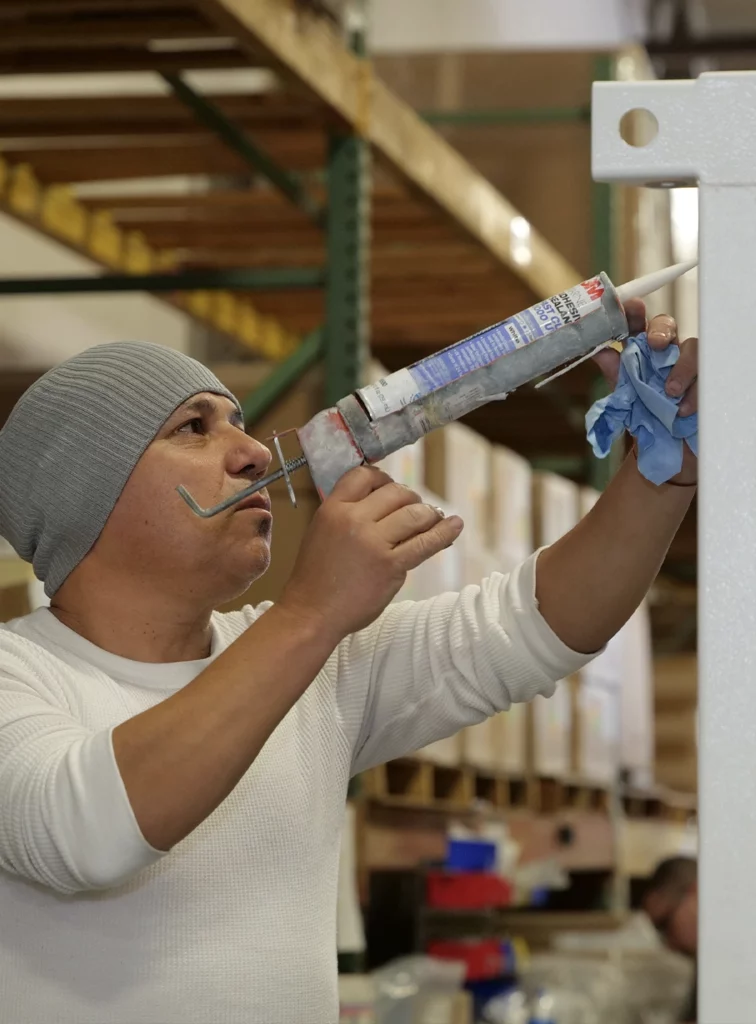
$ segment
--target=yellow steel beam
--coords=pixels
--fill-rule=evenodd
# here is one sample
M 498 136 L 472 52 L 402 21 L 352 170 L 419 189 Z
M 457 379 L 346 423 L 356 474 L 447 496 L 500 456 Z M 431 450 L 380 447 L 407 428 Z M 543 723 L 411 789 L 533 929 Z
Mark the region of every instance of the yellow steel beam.
M 414 110 L 392 93 L 373 72 L 370 63 L 351 54 L 331 25 L 302 11 L 292 0 L 198 0 L 201 8 L 220 28 L 234 36 L 255 62 L 261 54 L 276 68 L 326 105 L 337 118 L 364 136 L 401 177 L 461 225 L 493 255 L 529 285 L 542 298 L 576 284 L 583 276 L 534 229 L 529 228 L 529 259 L 522 235 L 528 226 L 515 208 L 478 172 L 418 116 Z
M 109 270 L 137 274 L 170 270 L 176 264 L 172 251 L 153 249 L 140 231 L 120 229 L 107 209 L 90 210 L 77 200 L 69 188 L 61 185 L 42 186 L 30 164 L 11 164 L 0 155 L 0 210 L 44 233 Z M 229 291 L 180 293 L 160 297 L 208 326 L 220 331 L 244 347 L 270 360 L 283 360 L 299 346 L 300 338 L 283 327 L 278 320 L 261 315 L 248 300 L 238 298 Z

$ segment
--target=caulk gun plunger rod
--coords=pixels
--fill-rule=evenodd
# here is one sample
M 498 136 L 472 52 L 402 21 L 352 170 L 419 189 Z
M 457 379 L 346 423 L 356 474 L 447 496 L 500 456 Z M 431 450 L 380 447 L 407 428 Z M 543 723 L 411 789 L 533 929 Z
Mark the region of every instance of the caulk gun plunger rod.
M 202 508 L 191 495 L 182 485 L 177 488 L 179 494 L 195 514 L 203 518 L 210 518 L 240 502 L 246 498 L 264 489 L 276 481 L 306 465 L 306 460 L 303 456 L 286 462 L 284 467 L 265 477 L 256 481 L 247 487 L 214 506 L 207 508 Z

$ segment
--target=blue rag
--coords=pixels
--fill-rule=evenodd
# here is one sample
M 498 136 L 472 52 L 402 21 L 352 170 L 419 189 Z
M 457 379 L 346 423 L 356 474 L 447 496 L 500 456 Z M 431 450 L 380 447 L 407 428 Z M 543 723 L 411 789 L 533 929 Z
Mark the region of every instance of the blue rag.
M 595 455 L 600 458 L 607 457 L 613 443 L 626 429 L 637 441 L 638 467 L 643 476 L 656 485 L 665 483 L 680 472 L 683 454 L 683 444 L 687 444 L 694 454 L 698 454 L 698 413 L 683 418 L 678 416 L 678 407 L 681 399 L 666 395 L 665 384 L 670 371 L 679 358 L 680 348 L 672 345 L 661 351 L 651 349 L 643 332 L 629 340 L 622 353 L 618 381 L 613 393 L 593 404 L 586 416 L 587 437 Z

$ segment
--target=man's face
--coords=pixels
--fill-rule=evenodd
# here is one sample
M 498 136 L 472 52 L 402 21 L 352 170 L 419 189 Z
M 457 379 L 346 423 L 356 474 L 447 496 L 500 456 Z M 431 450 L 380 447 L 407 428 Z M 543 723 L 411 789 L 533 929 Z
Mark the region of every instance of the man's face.
M 186 401 L 172 414 L 137 464 L 92 552 L 108 572 L 120 572 L 188 596 L 207 594 L 214 604 L 235 598 L 269 566 L 272 520 L 266 491 L 256 495 L 257 507 L 234 507 L 206 520 L 195 515 L 176 492 L 182 483 L 202 507 L 214 505 L 265 474 L 272 458 L 267 448 L 244 433 L 242 418 L 232 401 L 222 396 L 204 392 Z
M 687 956 L 695 957 L 697 949 L 698 904 L 696 884 L 692 886 L 682 894 L 675 894 L 664 892 L 650 893 L 643 906 L 646 912 L 666 945 L 671 949 Z

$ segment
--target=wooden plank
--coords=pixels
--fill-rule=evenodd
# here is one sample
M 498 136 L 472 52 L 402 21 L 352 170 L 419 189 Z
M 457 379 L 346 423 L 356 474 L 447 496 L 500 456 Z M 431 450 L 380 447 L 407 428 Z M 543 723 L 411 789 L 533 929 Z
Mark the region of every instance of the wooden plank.
M 145 45 L 155 40 L 169 39 L 210 38 L 218 34 L 199 17 L 178 15 L 139 18 L 94 18 L 70 19 L 48 22 L 35 20 L 25 21 L 14 21 L 4 24 L 0 37 L 0 50 L 5 51 L 64 49 L 68 47 L 96 49 L 103 46 Z
M 113 195 L 108 198 L 108 206 L 110 210 L 151 209 L 191 211 L 232 210 L 242 209 L 260 215 L 270 211 L 275 218 L 288 214 L 303 216 L 292 208 L 287 199 L 271 188 L 261 186 L 248 189 L 228 189 L 220 188 L 205 192 L 177 195 Z M 415 201 L 404 191 L 391 187 L 374 186 L 371 197 L 372 213 L 377 216 L 408 217 L 421 217 L 435 222 L 439 216 L 424 205 Z M 325 188 L 313 187 L 313 196 L 319 201 L 326 201 Z M 103 200 L 83 198 L 85 205 L 102 205 Z
M 177 136 L 149 144 L 136 140 L 131 144 L 124 138 L 119 146 L 93 145 L 62 148 L 6 148 L 6 154 L 17 162 L 33 164 L 41 180 L 46 183 L 72 183 L 181 175 L 252 174 L 252 170 L 243 159 L 220 145 L 214 137 L 206 134 L 191 136 Z M 285 132 L 260 132 L 255 140 L 278 162 L 293 170 L 310 170 L 321 167 L 325 156 L 325 139 L 318 133 L 291 133 Z
M 289 248 L 294 250 L 301 246 L 317 245 L 322 242 L 322 235 L 318 228 L 305 222 L 294 225 L 282 225 L 278 231 L 272 226 L 259 226 L 238 221 L 235 225 L 231 219 L 222 224 L 172 220 L 158 224 L 151 220 L 117 220 L 117 222 L 147 233 L 154 244 L 169 247 L 245 248 L 252 245 L 268 248 Z M 386 226 L 379 223 L 374 226 L 371 241 L 374 252 L 398 250 L 414 253 L 419 262 L 438 248 L 455 242 L 454 232 L 444 223 L 411 228 Z M 470 247 L 470 255 L 475 256 L 475 250 Z
M 650 875 L 659 862 L 668 857 L 682 855 L 691 855 L 691 849 L 695 847 L 694 832 L 685 824 L 647 819 L 625 819 L 619 822 L 618 843 L 619 870 L 625 875 L 631 877 L 644 877 Z
M 8 557 L 9 558 L 0 557 L 0 589 L 10 588 L 25 584 L 34 578 L 33 570 L 30 564 L 18 558 Z
M 23 74 L 94 73 L 151 71 L 173 73 L 187 70 L 245 68 L 250 66 L 248 57 L 236 48 L 226 49 L 192 50 L 185 52 L 160 52 L 144 48 L 119 46 L 111 48 L 90 49 L 74 46 L 61 51 L 53 50 L 37 50 L 32 47 L 16 52 L 0 52 L 0 75 Z
M 3 0 L 0 4 L 0 19 L 24 17 L 32 11 L 36 14 L 67 14 L 81 12 L 121 12 L 126 13 L 136 10 L 183 10 L 192 5 L 185 0 Z
M 581 275 L 536 232 L 531 232 L 531 261 L 523 266 L 512 256 L 511 225 L 518 212 L 494 188 L 440 137 L 376 78 L 369 65 L 350 54 L 334 31 L 321 22 L 300 16 L 289 0 L 202 0 L 202 8 L 225 30 L 233 33 L 254 55 L 262 52 L 279 68 L 320 99 L 353 128 L 364 133 L 376 149 L 399 175 L 464 227 L 486 249 L 528 283 L 536 294 L 546 296 L 577 283 Z
M 42 185 L 29 164 L 14 165 L 0 156 L 0 210 L 105 268 L 134 272 L 133 257 L 136 242 L 140 253 L 150 265 L 164 268 L 175 264 L 172 253 L 152 250 L 137 232 L 122 232 L 102 210 L 89 214 L 68 190 L 57 186 L 47 188 Z M 227 336 L 242 346 L 270 359 L 283 359 L 295 349 L 299 340 L 292 332 L 275 319 L 261 315 L 250 301 L 238 300 L 230 293 L 219 292 L 214 294 L 192 293 L 160 294 L 159 299 L 191 315 L 206 327 Z
M 194 113 L 172 95 L 153 96 L 87 97 L 4 99 L 0 105 L 0 133 L 15 138 L 45 135 L 96 134 L 116 135 L 161 132 L 183 132 L 198 125 Z M 278 90 L 258 95 L 212 95 L 211 102 L 222 113 L 242 128 L 275 130 L 296 128 L 313 130 L 323 109 Z

